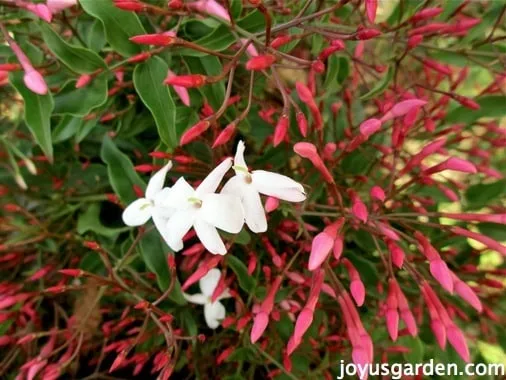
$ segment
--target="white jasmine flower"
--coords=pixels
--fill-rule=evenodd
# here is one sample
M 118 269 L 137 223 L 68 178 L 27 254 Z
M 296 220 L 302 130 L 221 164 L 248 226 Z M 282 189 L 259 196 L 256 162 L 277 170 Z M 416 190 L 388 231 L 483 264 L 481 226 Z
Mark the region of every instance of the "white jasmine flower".
M 239 197 L 231 194 L 215 194 L 216 190 L 223 177 L 232 165 L 232 161 L 229 157 L 214 169 L 195 190 L 189 185 L 183 177 L 178 179 L 163 202 L 164 206 L 175 210 L 174 214 L 169 218 L 166 227 L 166 243 L 176 252 L 183 248 L 182 238 L 193 227 L 198 237 L 206 249 L 214 254 L 226 255 L 226 248 L 218 233 L 217 228 L 230 233 L 239 233 L 244 223 L 244 214 Z
M 165 226 L 169 216 L 175 211 L 161 205 L 161 200 L 165 198 L 170 191 L 170 187 L 163 188 L 167 172 L 173 167 L 170 161 L 165 166 L 153 175 L 149 181 L 146 189 L 144 198 L 140 198 L 131 203 L 123 212 L 122 217 L 125 224 L 129 226 L 139 226 L 145 224 L 151 217 L 156 227 L 162 236 L 166 240 L 166 233 Z
M 244 209 L 245 217 L 245 221 L 251 231 L 256 233 L 265 232 L 267 229 L 267 224 L 266 217 L 260 196 L 262 194 L 284 200 L 294 202 L 301 202 L 305 200 L 306 196 L 302 185 L 288 177 L 280 174 L 262 170 L 255 170 L 250 173 L 244 159 L 244 141 L 238 143 L 233 167 L 236 175 L 229 180 L 223 188 L 222 194 L 234 194 L 240 197 Z
M 225 308 L 221 302 L 218 302 L 222 299 L 231 297 L 231 296 L 227 288 L 213 303 L 211 300 L 212 295 L 218 284 L 221 276 L 220 270 L 216 268 L 212 268 L 205 276 L 200 279 L 199 284 L 201 293 L 190 295 L 191 294 L 182 293 L 187 301 L 195 304 L 204 305 L 204 314 L 205 320 L 209 328 L 214 329 L 218 327 L 223 319 L 225 318 L 226 312 Z

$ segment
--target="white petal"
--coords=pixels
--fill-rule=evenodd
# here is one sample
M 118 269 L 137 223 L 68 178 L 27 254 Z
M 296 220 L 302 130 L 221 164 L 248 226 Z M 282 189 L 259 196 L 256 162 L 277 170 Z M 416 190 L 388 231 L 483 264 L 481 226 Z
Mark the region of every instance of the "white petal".
M 163 187 L 165 180 L 167 172 L 172 168 L 172 163 L 170 160 L 166 165 L 154 174 L 149 181 L 145 193 L 147 199 L 153 200 L 155 196 Z
M 244 223 L 244 213 L 239 196 L 230 194 L 207 194 L 202 197 L 202 205 L 198 212 L 198 218 L 220 229 L 230 233 L 237 233 L 241 231 Z
M 205 320 L 209 328 L 215 329 L 219 326 L 221 322 L 226 316 L 226 311 L 224 306 L 218 301 L 212 303 L 206 303 L 204 307 L 204 314 Z
M 184 298 L 189 302 L 196 304 L 203 305 L 205 305 L 208 301 L 208 297 L 203 294 L 195 294 L 191 295 L 186 293 L 183 293 Z
M 207 297 L 211 297 L 213 293 L 216 288 L 221 277 L 221 271 L 216 268 L 212 268 L 206 275 L 199 280 L 199 285 L 202 293 Z
M 169 192 L 164 190 L 164 200 L 157 198 L 161 206 L 169 208 L 179 209 L 183 209 L 187 208 L 191 206 L 189 202 L 188 203 L 188 198 L 195 196 L 195 192 L 191 185 L 188 184 L 184 178 L 185 177 L 180 177 L 172 187 Z
M 144 198 L 139 198 L 133 202 L 123 211 L 122 216 L 123 221 L 126 225 L 131 226 L 137 226 L 141 225 L 145 223 L 150 219 L 153 207 L 151 203 L 148 199 Z
M 228 298 L 232 297 L 232 296 L 228 288 L 220 294 L 217 299 L 219 302 L 219 300 Z
M 294 202 L 300 202 L 305 200 L 306 196 L 304 192 L 303 186 L 299 183 L 286 176 L 276 173 L 260 170 L 252 171 L 253 184 L 259 193 L 275 197 L 284 200 Z
M 179 251 L 183 246 L 182 240 L 185 235 L 190 229 L 194 222 L 195 216 L 195 212 L 192 208 L 187 210 L 179 210 L 174 213 L 169 219 L 165 227 L 166 231 L 164 234 L 164 238 L 169 246 L 175 251 Z
M 214 193 L 216 190 L 227 171 L 231 168 L 232 164 L 232 158 L 228 158 L 223 161 L 215 168 L 211 171 L 208 175 L 201 183 L 196 190 L 198 197 L 208 193 Z
M 241 139 L 238 144 L 236 149 L 236 153 L 234 159 L 234 166 L 239 166 L 243 167 L 247 170 L 247 165 L 245 162 L 244 156 L 245 146 L 244 142 Z
M 194 224 L 194 228 L 197 235 L 200 240 L 206 249 L 211 253 L 215 254 L 226 255 L 226 249 L 224 244 L 215 227 L 202 220 L 196 220 Z
M 258 192 L 252 184 L 248 184 L 242 176 L 234 176 L 226 183 L 221 192 L 227 194 L 233 194 L 239 196 L 244 210 L 245 221 L 251 231 L 257 233 L 267 231 L 267 222 L 264 209 Z
M 153 210 L 152 218 L 155 226 L 159 233 L 162 237 L 166 243 L 168 245 L 174 250 L 180 250 L 184 247 L 182 241 L 178 242 L 172 242 L 169 244 L 171 236 L 170 237 L 169 231 L 167 227 L 168 219 L 170 218 L 165 217 L 156 209 Z M 174 248 L 170 245 L 173 244 Z

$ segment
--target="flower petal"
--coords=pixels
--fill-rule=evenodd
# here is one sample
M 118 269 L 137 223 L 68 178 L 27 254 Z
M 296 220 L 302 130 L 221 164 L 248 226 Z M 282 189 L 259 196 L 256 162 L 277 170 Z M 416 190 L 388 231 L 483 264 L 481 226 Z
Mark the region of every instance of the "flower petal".
M 187 199 L 195 195 L 195 191 L 192 186 L 187 183 L 184 177 L 180 177 L 172 187 L 169 192 L 164 190 L 164 199 L 160 199 L 157 195 L 157 201 L 159 201 L 159 205 L 163 207 L 178 209 L 185 209 L 191 206 Z
M 200 293 L 191 295 L 186 293 L 183 293 L 184 298 L 189 302 L 192 303 L 201 305 L 205 305 L 208 301 L 208 297 L 205 295 Z
M 201 183 L 196 190 L 198 197 L 208 193 L 214 193 L 216 190 L 227 171 L 231 168 L 232 164 L 232 158 L 227 158 L 221 162 L 218 166 L 211 171 L 208 175 Z
M 244 213 L 239 196 L 230 194 L 207 194 L 202 197 L 202 206 L 198 212 L 198 218 L 208 223 L 213 226 L 230 233 L 237 233 L 241 231 L 244 223 Z
M 245 145 L 243 141 L 241 139 L 238 144 L 236 149 L 236 153 L 234 159 L 234 165 L 243 167 L 247 170 L 247 165 L 244 158 Z
M 155 227 L 166 243 L 166 244 L 170 246 L 169 242 L 170 242 L 171 237 L 168 230 L 167 225 L 169 218 L 164 216 L 158 209 L 154 208 L 152 215 L 152 217 Z M 183 248 L 182 240 L 180 243 L 171 242 L 179 250 Z M 170 247 L 174 250 L 176 249 Z
M 209 328 L 215 329 L 219 326 L 221 322 L 226 316 L 226 311 L 224 306 L 218 301 L 212 303 L 206 303 L 204 307 L 204 314 L 205 320 Z
M 182 240 L 186 233 L 189 231 L 193 224 L 195 219 L 195 212 L 193 209 L 181 210 L 176 211 L 168 221 L 165 227 L 165 232 L 162 234 L 167 243 L 174 251 L 178 251 L 182 249 L 183 245 Z
M 194 228 L 197 235 L 200 240 L 206 249 L 211 253 L 215 254 L 226 255 L 226 249 L 224 244 L 215 227 L 206 222 L 202 220 L 196 220 L 194 224 Z
M 158 192 L 162 190 L 165 180 L 167 172 L 172 168 L 172 163 L 170 160 L 166 165 L 154 174 L 150 179 L 146 188 L 145 195 L 147 199 L 153 200 L 155 196 Z
M 145 223 L 150 219 L 153 208 L 151 203 L 148 199 L 144 198 L 139 198 L 133 202 L 123 211 L 122 216 L 123 221 L 126 225 L 131 226 L 137 226 L 141 225 Z
M 199 284 L 202 294 L 208 297 L 211 297 L 213 293 L 216 288 L 221 277 L 221 271 L 216 268 L 211 268 L 208 273 L 199 280 Z
M 260 170 L 252 171 L 253 184 L 259 193 L 278 198 L 284 200 L 294 202 L 303 202 L 306 198 L 303 186 L 299 183 L 286 176 L 276 173 Z

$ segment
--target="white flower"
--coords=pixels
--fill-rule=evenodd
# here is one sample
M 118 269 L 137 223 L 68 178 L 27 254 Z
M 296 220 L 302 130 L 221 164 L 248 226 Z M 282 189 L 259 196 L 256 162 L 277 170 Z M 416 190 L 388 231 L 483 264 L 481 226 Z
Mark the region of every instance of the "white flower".
M 215 194 L 216 190 L 223 177 L 232 165 L 232 161 L 229 157 L 214 169 L 195 190 L 189 185 L 183 177 L 179 178 L 163 201 L 164 206 L 175 210 L 174 214 L 169 218 L 166 227 L 166 243 L 176 252 L 183 248 L 182 240 L 186 233 L 193 227 L 198 237 L 206 249 L 213 254 L 226 254 L 226 248 L 216 228 L 232 233 L 239 233 L 244 223 L 244 213 L 238 196 L 229 194 Z
M 245 221 L 251 231 L 258 233 L 267 231 L 267 222 L 263 206 L 261 201 L 260 194 L 266 195 L 292 202 L 301 202 L 305 200 L 306 196 L 302 185 L 286 176 L 279 174 L 262 170 L 257 170 L 249 172 L 244 159 L 244 141 L 238 143 L 233 167 L 236 175 L 229 180 L 222 189 L 222 194 L 234 194 L 240 197 L 244 209 L 245 217 Z
M 165 166 L 153 175 L 149 181 L 146 189 L 144 198 L 140 198 L 131 203 L 123 212 L 122 217 L 125 224 L 129 226 L 139 226 L 146 223 L 152 217 L 155 226 L 166 241 L 167 239 L 165 226 L 168 219 L 175 210 L 161 206 L 161 200 L 165 198 L 170 192 L 170 187 L 163 188 L 167 172 L 173 167 L 170 161 Z
M 191 295 L 184 293 L 183 294 L 186 300 L 195 304 L 204 305 L 204 314 L 205 320 L 208 326 L 213 329 L 217 328 L 225 317 L 226 313 L 225 307 L 219 301 L 222 299 L 231 297 L 231 296 L 227 288 L 213 303 L 211 300 L 212 295 L 218 284 L 221 276 L 220 269 L 212 268 L 205 276 L 200 279 L 199 284 L 202 293 L 195 294 Z

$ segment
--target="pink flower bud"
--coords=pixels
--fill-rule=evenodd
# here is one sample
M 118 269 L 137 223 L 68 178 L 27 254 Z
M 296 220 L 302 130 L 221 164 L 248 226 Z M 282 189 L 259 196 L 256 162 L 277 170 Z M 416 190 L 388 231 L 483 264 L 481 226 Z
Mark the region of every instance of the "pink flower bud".
M 233 122 L 229 124 L 222 130 L 213 143 L 212 148 L 225 144 L 231 139 L 234 134 L 236 130 L 236 124 Z
M 453 324 L 448 327 L 446 331 L 448 340 L 450 344 L 451 344 L 462 359 L 466 362 L 470 362 L 470 355 L 468 347 L 464 335 L 460 329 Z
M 134 36 L 130 38 L 130 42 L 131 41 L 137 44 L 145 45 L 162 46 L 167 46 L 175 43 L 177 38 L 173 35 L 164 33 L 158 33 L 156 34 L 146 34 Z
M 467 108 L 474 110 L 476 110 L 480 109 L 480 105 L 478 103 L 471 99 L 467 97 L 456 95 L 454 95 L 453 98 L 454 99 L 462 105 Z
M 384 202 L 386 198 L 386 196 L 384 190 L 380 187 L 376 185 L 371 188 L 370 193 L 371 198 L 376 199 L 382 202 Z
M 458 295 L 476 310 L 481 313 L 483 309 L 481 302 L 476 294 L 468 284 L 464 282 L 457 278 L 454 282 L 454 289 L 456 294 Z M 453 279 L 455 280 L 456 275 Z
M 195 88 L 203 86 L 206 82 L 206 76 L 198 74 L 194 74 L 186 75 L 176 76 L 170 73 L 169 72 L 163 83 L 174 86 L 178 86 L 186 88 Z
M 350 291 L 355 301 L 358 306 L 362 306 L 364 302 L 365 298 L 365 288 L 358 272 L 351 262 L 347 259 L 343 259 L 342 262 L 345 266 L 348 272 L 351 281 L 350 286 Z
M 80 88 L 84 87 L 88 85 L 92 79 L 92 76 L 88 74 L 84 74 L 80 76 L 76 82 L 75 86 L 76 88 Z
M 297 124 L 300 132 L 303 137 L 307 137 L 308 125 L 307 119 L 303 112 L 297 112 L 296 117 Z
M 398 336 L 399 314 L 397 310 L 395 309 L 387 309 L 386 314 L 386 321 L 387 329 L 391 338 L 394 342 L 396 341 Z
M 334 181 L 332 176 L 326 167 L 322 159 L 318 153 L 316 147 L 311 143 L 301 142 L 295 144 L 293 149 L 295 153 L 296 153 L 302 157 L 309 159 L 315 167 L 315 168 L 319 170 L 327 182 L 331 183 Z
M 218 17 L 230 22 L 230 17 L 227 11 L 224 7 L 214 0 L 200 0 L 186 5 L 189 7 L 204 13 Z
M 310 326 L 313 320 L 314 311 L 309 308 L 305 307 L 299 314 L 297 318 L 295 326 L 293 335 L 295 341 L 301 340 L 303 336 L 307 330 Z
M 452 170 L 467 173 L 476 173 L 477 171 L 475 165 L 470 162 L 466 160 L 455 157 L 451 157 L 443 162 L 425 170 L 423 173 L 425 175 L 429 175 L 440 172 L 446 170 Z
M 77 0 L 47 0 L 46 4 L 50 11 L 54 14 L 59 12 L 67 8 L 69 8 L 77 4 Z
M 402 267 L 404 260 L 405 255 L 402 249 L 393 242 L 392 241 L 388 241 L 387 246 L 391 254 L 392 262 L 396 267 L 400 269 Z
M 437 342 L 441 349 L 444 349 L 446 345 L 446 330 L 444 326 L 441 321 L 442 320 L 436 319 L 432 319 L 430 325 L 431 329 L 433 332 Z
M 383 122 L 390 120 L 397 117 L 403 116 L 415 108 L 423 107 L 427 102 L 423 100 L 419 99 L 410 99 L 408 100 L 402 101 L 394 105 L 381 119 L 382 123 Z
M 482 234 L 466 230 L 458 226 L 450 228 L 452 232 L 458 235 L 464 236 L 480 242 L 489 248 L 498 252 L 504 256 L 506 256 L 506 246 L 505 246 L 491 238 Z
M 312 271 L 319 268 L 328 256 L 334 245 L 334 238 L 325 232 L 322 232 L 315 236 L 312 242 L 311 251 L 308 263 L 308 270 Z
M 351 210 L 353 215 L 358 219 L 364 223 L 366 223 L 368 219 L 368 212 L 366 207 L 362 200 L 360 199 L 358 195 L 355 194 L 352 198 L 352 205 Z
M 339 260 L 342 254 L 343 250 L 344 242 L 344 238 L 341 236 L 337 236 L 334 243 L 333 250 L 333 255 L 336 260 Z
M 442 13 L 444 9 L 441 7 L 433 7 L 431 8 L 425 8 L 420 11 L 416 13 L 411 17 L 409 21 L 413 23 L 435 17 Z
M 446 263 L 441 259 L 440 258 L 430 261 L 430 271 L 433 277 L 440 283 L 442 287 L 450 293 L 453 294 L 453 282 L 450 271 Z
M 377 0 L 365 0 L 365 5 L 366 13 L 368 18 L 371 23 L 374 23 L 376 17 L 377 5 Z
M 145 5 L 141 2 L 137 0 L 114 0 L 114 5 L 118 8 L 125 11 L 135 12 L 139 12 L 144 10 L 145 9 Z
M 246 48 L 246 52 L 250 57 L 254 57 L 259 56 L 259 54 L 253 43 L 249 43 L 248 47 Z M 247 43 L 248 43 L 248 39 L 244 38 L 243 38 L 240 40 L 243 45 Z
M 258 313 L 257 313 L 253 319 L 253 324 L 250 336 L 251 342 L 251 343 L 255 343 L 262 336 L 264 332 L 267 327 L 269 321 L 269 317 L 267 313 L 262 311 Z
M 376 37 L 382 34 L 381 33 L 380 31 L 375 29 L 364 28 L 360 30 L 358 30 L 355 34 L 355 38 L 359 40 L 368 40 Z
M 388 225 L 384 223 L 380 222 L 377 222 L 377 226 L 380 231 L 388 238 L 394 241 L 399 241 L 400 239 L 399 235 Z
M 407 43 L 407 47 L 408 49 L 412 49 L 419 45 L 423 42 L 423 37 L 420 33 L 420 35 L 414 35 L 409 38 Z
M 188 129 L 189 130 L 185 131 L 181 137 L 180 141 L 180 145 L 182 146 L 187 144 L 196 139 L 209 128 L 210 124 L 210 122 L 206 120 L 202 120 Z
M 275 210 L 279 207 L 279 199 L 274 197 L 268 196 L 265 203 L 265 210 L 268 214 L 269 213 Z
M 275 49 L 276 49 L 292 41 L 292 36 L 288 35 L 283 35 L 275 38 L 271 41 L 270 46 Z
M 260 71 L 264 70 L 268 68 L 276 61 L 276 57 L 272 55 L 268 54 L 266 55 L 260 55 L 250 58 L 250 59 L 246 64 L 246 69 L 249 70 L 256 71 Z
M 339 50 L 344 50 L 345 48 L 345 44 L 343 40 L 339 39 L 333 39 L 330 44 L 335 47 L 339 48 Z
M 26 86 L 28 88 L 33 92 L 40 95 L 44 95 L 48 93 L 48 88 L 46 83 L 44 79 L 40 73 L 34 69 L 26 71 L 23 79 Z
M 36 16 L 49 23 L 51 22 L 52 18 L 52 14 L 48 7 L 44 4 L 40 4 L 26 3 L 25 8 L 29 11 L 36 15 Z
M 173 85 L 173 88 L 176 93 L 181 100 L 183 104 L 187 105 L 185 106 L 190 106 L 190 99 L 189 94 L 187 88 L 183 86 Z M 167 76 L 166 80 L 170 78 L 172 78 L 176 76 L 170 69 L 167 74 Z
M 288 132 L 289 126 L 289 119 L 287 115 L 286 114 L 282 114 L 275 128 L 273 140 L 273 143 L 274 147 L 278 146 L 285 138 Z
M 359 128 L 362 135 L 368 138 L 369 137 L 380 129 L 382 124 L 382 121 L 378 119 L 373 118 L 365 121 L 361 123 Z

